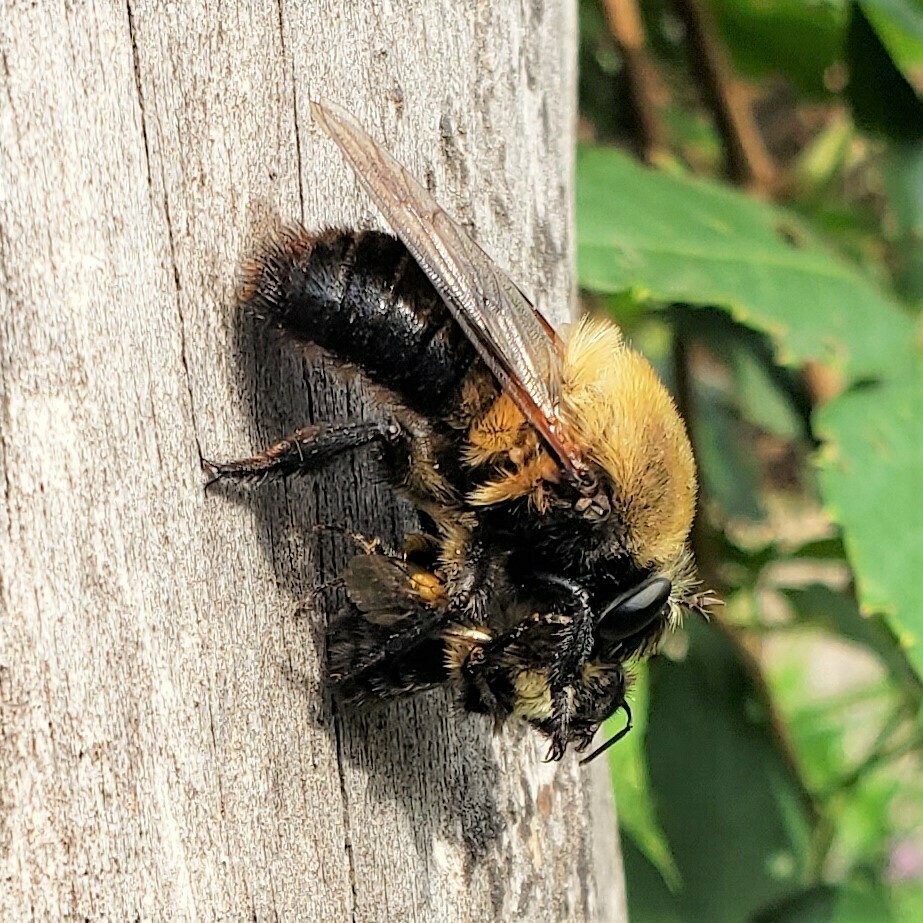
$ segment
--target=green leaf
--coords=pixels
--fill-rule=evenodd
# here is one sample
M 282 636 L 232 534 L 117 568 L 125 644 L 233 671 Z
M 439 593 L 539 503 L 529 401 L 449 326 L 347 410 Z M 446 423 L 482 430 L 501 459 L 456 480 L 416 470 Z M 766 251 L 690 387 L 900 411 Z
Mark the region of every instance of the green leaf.
M 704 494 L 717 506 L 725 517 L 759 522 L 766 515 L 761 499 L 761 469 L 758 458 L 747 447 L 739 421 L 721 393 L 712 388 L 701 386 L 696 388 L 696 443 L 697 461 Z
M 646 664 L 640 664 L 635 670 L 630 695 L 634 724 L 634 729 L 627 737 L 609 750 L 609 763 L 613 779 L 620 830 L 622 834 L 631 837 L 637 848 L 656 869 L 669 888 L 674 891 L 681 886 L 679 874 L 657 817 L 650 787 L 644 744 L 646 732 L 649 691 Z M 624 718 L 620 715 L 607 721 L 605 731 L 608 737 L 621 730 Z
M 780 363 L 798 366 L 812 359 L 840 368 L 848 381 L 889 375 L 895 368 L 906 365 L 913 353 L 913 325 L 910 319 L 854 269 L 825 250 L 796 216 L 716 184 L 652 171 L 613 150 L 586 147 L 578 153 L 577 188 L 579 282 L 587 289 L 607 293 L 630 291 L 653 302 L 716 306 L 728 312 L 737 321 L 769 334 Z
M 742 923 L 756 910 L 795 891 L 805 866 L 810 824 L 802 790 L 776 745 L 764 700 L 741 661 L 737 650 L 718 629 L 693 621 L 689 624 L 690 649 L 683 663 L 657 657 L 650 665 L 651 706 L 648 719 L 647 750 L 655 803 L 685 887 L 670 899 L 655 889 L 647 893 L 629 886 L 630 918 L 637 921 L 672 918 L 664 909 L 675 908 L 675 920 L 715 923 Z
M 829 92 L 825 87 L 824 74 L 838 58 L 845 18 L 843 2 L 811 2 L 807 0 L 709 0 L 721 33 L 737 67 L 743 74 L 755 77 L 774 77 L 781 73 L 806 93 L 825 97 Z
M 677 333 L 685 343 L 699 343 L 721 360 L 731 378 L 723 386 L 741 419 L 766 432 L 788 441 L 795 441 L 808 435 L 806 420 L 810 404 L 801 384 L 792 374 L 777 365 L 771 346 L 762 334 L 733 323 L 724 311 L 693 309 L 672 312 Z M 622 315 L 613 313 L 621 321 Z
M 923 572 L 923 535 L 920 522 L 923 515 L 923 368 L 918 365 L 899 379 L 851 390 L 817 412 L 816 429 L 826 443 L 819 457 L 821 487 L 831 516 L 842 526 L 848 559 L 856 576 L 859 601 L 864 614 L 882 613 L 918 672 L 923 677 L 923 614 L 917 582 Z
M 893 61 L 879 34 L 866 16 L 861 5 L 855 4 L 852 9 L 846 40 L 846 56 L 849 73 L 847 92 L 857 124 L 863 128 L 905 142 L 919 142 L 923 137 L 923 102 L 910 82 Z
M 735 382 L 735 390 L 739 397 L 742 412 L 747 420 L 765 431 L 787 441 L 795 441 L 805 435 L 805 428 L 797 417 L 791 402 L 769 374 L 767 368 L 753 352 L 742 348 L 739 342 L 730 359 Z
M 884 165 L 884 177 L 887 187 L 889 208 L 895 224 L 894 244 L 896 251 L 896 279 L 899 293 L 909 301 L 923 305 L 923 195 L 923 144 L 897 145 L 890 146 Z
M 874 28 L 893 61 L 903 72 L 907 79 L 919 89 L 923 59 L 923 5 L 917 0 L 861 0 L 860 4 L 865 15 Z

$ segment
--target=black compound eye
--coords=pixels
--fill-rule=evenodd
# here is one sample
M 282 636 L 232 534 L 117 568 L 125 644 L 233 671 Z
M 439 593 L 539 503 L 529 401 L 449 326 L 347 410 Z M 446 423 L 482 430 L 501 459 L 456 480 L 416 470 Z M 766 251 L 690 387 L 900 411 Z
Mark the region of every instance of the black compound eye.
M 649 625 L 659 616 L 669 599 L 672 589 L 671 580 L 661 576 L 654 576 L 616 597 L 602 612 L 597 628 L 597 634 L 607 641 L 619 641 L 637 634 Z

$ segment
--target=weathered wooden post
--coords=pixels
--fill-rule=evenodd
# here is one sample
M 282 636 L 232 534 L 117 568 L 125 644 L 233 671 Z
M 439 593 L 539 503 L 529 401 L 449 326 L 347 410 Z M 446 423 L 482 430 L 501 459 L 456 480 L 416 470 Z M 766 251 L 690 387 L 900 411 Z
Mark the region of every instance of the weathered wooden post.
M 0 757 L 0 919 L 248 919 L 392 921 L 623 920 L 619 861 L 605 771 L 542 763 L 545 746 L 533 733 L 511 727 L 496 737 L 484 723 L 450 715 L 445 696 L 435 695 L 366 719 L 333 720 L 322 680 L 324 610 L 309 589 L 334 575 L 351 548 L 335 533 L 312 534 L 313 523 L 336 523 L 372 534 L 394 534 L 406 514 L 369 476 L 368 460 L 359 455 L 314 482 L 272 485 L 238 498 L 204 496 L 200 457 L 239 455 L 302 423 L 373 413 L 359 386 L 331 383 L 322 364 L 308 365 L 239 319 L 232 296 L 239 259 L 277 217 L 317 225 L 380 222 L 340 156 L 309 118 L 314 95 L 339 101 L 419 176 L 558 323 L 571 312 L 573 279 L 572 171 L 575 15 L 573 3 L 428 0 L 357 2 L 24 4 L 0 1 Z

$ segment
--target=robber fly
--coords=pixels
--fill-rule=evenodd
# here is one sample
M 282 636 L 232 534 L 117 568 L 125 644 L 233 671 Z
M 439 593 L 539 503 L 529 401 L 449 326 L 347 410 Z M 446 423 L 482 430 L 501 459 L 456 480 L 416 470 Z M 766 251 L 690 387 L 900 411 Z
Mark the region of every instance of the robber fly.
M 375 231 L 288 229 L 270 238 L 245 267 L 241 302 L 296 343 L 320 347 L 336 361 L 361 370 L 388 411 L 378 422 L 322 423 L 299 430 L 256 456 L 232 463 L 205 463 L 214 480 L 310 474 L 341 453 L 373 444 L 389 481 L 418 510 L 420 526 L 399 551 L 359 553 L 344 574 L 349 604 L 329 627 L 329 671 L 337 695 L 344 703 L 370 703 L 448 684 L 468 711 L 524 719 L 550 739 L 549 759 L 560 759 L 569 744 L 584 750 L 604 720 L 621 708 L 629 725 L 626 662 L 651 652 L 684 609 L 702 607 L 687 544 L 695 506 L 696 472 L 688 436 L 674 403 L 648 361 L 626 344 L 618 327 L 607 319 L 585 319 L 560 338 L 518 287 L 395 159 L 334 105 L 313 103 L 312 114 L 341 150 L 397 237 Z

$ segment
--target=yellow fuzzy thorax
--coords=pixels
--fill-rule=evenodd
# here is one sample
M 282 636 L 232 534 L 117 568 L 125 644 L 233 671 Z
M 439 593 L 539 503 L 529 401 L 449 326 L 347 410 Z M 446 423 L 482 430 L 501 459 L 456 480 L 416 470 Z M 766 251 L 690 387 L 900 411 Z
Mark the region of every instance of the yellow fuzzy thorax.
M 667 563 L 681 554 L 692 523 L 697 488 L 694 460 L 686 430 L 671 397 L 647 359 L 627 346 L 618 327 L 609 321 L 587 318 L 576 325 L 565 346 L 559 411 L 561 419 L 585 458 L 599 466 L 611 481 L 614 509 L 625 526 L 625 543 L 640 565 Z
M 558 480 L 559 465 L 545 450 L 535 429 L 527 424 L 522 413 L 508 394 L 501 393 L 482 416 L 471 426 L 463 460 L 472 467 L 489 466 L 501 458 L 509 467 L 494 479 L 483 484 L 469 495 L 468 500 L 474 505 L 488 505 L 505 502 L 520 496 L 529 496 L 536 509 L 543 512 L 546 507 L 548 482 Z

